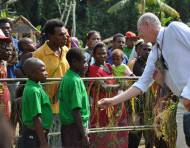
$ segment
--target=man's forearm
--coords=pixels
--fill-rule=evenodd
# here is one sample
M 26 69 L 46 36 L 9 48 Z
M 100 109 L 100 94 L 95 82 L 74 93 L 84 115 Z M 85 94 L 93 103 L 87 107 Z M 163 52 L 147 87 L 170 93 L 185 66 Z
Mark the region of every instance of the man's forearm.
M 113 98 L 113 105 L 123 102 L 126 100 L 128 100 L 132 98 L 133 97 L 135 97 L 141 94 L 142 92 L 139 88 L 132 86 L 124 92 L 118 95 Z

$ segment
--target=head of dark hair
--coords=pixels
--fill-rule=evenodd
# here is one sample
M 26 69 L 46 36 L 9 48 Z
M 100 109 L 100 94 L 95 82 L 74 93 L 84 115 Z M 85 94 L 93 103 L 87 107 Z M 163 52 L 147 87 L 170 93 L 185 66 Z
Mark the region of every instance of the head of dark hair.
M 19 40 L 18 43 L 18 48 L 20 51 L 24 51 L 24 47 L 23 46 L 27 44 L 29 44 L 31 39 L 29 38 L 23 38 Z
M 12 21 L 10 19 L 6 18 L 1 18 L 0 20 L 0 24 L 2 24 L 9 23 L 12 27 Z
M 56 27 L 63 27 L 64 26 L 63 22 L 59 21 L 61 20 L 55 19 L 52 19 L 48 20 L 45 24 L 43 28 L 43 30 L 46 35 L 50 34 L 54 34 L 54 31 Z
M 88 32 L 87 36 L 87 40 L 89 40 L 90 39 L 92 35 L 97 34 L 101 36 L 100 33 L 100 32 L 93 30 L 92 30 Z
M 26 59 L 23 64 L 22 68 L 25 75 L 30 78 L 32 74 L 34 74 L 35 73 L 38 68 L 39 70 L 39 66 L 43 66 L 41 65 L 45 66 L 44 62 L 37 58 L 32 57 L 27 59 Z
M 119 33 L 115 34 L 113 37 L 113 41 L 117 41 L 115 40 L 119 37 L 125 37 L 123 34 Z
M 103 47 L 107 49 L 105 44 L 103 42 L 99 42 L 94 46 L 92 54 L 93 53 L 94 54 L 98 48 L 103 48 Z
M 72 48 L 67 52 L 66 57 L 66 58 L 70 66 L 72 65 L 73 60 L 75 60 L 80 61 L 82 58 L 83 54 L 83 50 L 80 48 Z

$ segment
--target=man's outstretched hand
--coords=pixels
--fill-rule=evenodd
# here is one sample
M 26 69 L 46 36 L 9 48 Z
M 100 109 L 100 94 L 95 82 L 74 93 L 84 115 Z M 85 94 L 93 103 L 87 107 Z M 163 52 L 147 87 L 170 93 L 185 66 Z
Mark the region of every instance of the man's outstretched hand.
M 114 105 L 114 99 L 112 98 L 104 98 L 98 101 L 98 105 L 100 108 L 104 108 L 105 109 L 109 107 L 110 106 Z

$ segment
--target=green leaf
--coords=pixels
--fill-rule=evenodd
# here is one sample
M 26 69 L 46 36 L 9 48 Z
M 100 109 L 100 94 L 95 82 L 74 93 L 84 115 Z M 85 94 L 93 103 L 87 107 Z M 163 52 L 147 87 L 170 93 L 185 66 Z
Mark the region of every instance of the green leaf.
M 153 5 L 158 4 L 158 0 L 146 0 L 146 4 L 149 5 Z
M 170 22 L 174 19 L 171 17 L 167 17 L 169 18 L 162 18 L 162 26 L 167 26 L 165 25 L 169 24 L 169 22 Z
M 176 10 L 165 3 L 161 2 L 159 2 L 160 7 L 161 11 L 162 11 L 174 18 L 180 18 L 180 15 Z
M 120 1 L 112 6 L 112 7 L 108 9 L 108 13 L 112 14 L 118 12 L 118 11 L 123 9 L 129 0 L 122 0 Z
M 35 27 L 36 29 L 40 31 L 42 27 L 43 26 L 39 25 Z

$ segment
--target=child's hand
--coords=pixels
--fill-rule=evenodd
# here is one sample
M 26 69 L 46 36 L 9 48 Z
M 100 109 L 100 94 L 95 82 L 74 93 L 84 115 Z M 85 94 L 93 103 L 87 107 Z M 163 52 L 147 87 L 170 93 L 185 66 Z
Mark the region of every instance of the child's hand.
M 89 148 L 90 146 L 89 140 L 88 136 L 84 136 L 82 139 L 82 148 Z

